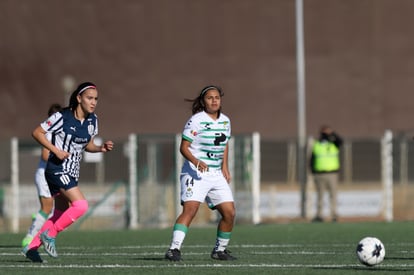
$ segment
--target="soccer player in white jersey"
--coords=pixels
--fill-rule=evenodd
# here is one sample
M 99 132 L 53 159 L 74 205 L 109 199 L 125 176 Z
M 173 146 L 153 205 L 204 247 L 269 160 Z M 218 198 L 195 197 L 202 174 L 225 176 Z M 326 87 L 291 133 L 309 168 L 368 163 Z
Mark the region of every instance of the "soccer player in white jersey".
M 35 183 L 40 204 L 40 210 L 35 214 L 34 214 L 32 223 L 28 230 L 27 234 L 22 241 L 22 246 L 24 247 L 29 244 L 37 233 L 41 228 L 49 216 L 53 208 L 53 200 L 44 174 L 47 163 L 47 160 L 49 156 L 49 150 L 43 147 L 42 147 L 40 160 L 35 175 Z M 62 110 L 61 104 L 53 103 L 49 108 L 48 113 L 48 118 L 53 114 Z M 51 135 L 48 133 L 47 137 L 50 141 Z
M 221 112 L 221 106 L 223 93 L 219 87 L 213 86 L 207 86 L 202 90 L 197 98 L 189 101 L 193 102 L 192 109 L 192 115 L 185 125 L 183 130 L 180 151 L 185 159 L 180 176 L 181 186 L 181 202 L 183 206 L 182 212 L 178 217 L 173 228 L 173 234 L 170 247 L 164 257 L 171 261 L 181 261 L 181 248 L 189 227 L 201 204 L 206 201 L 212 209 L 217 209 L 221 216 L 217 229 L 217 235 L 215 245 L 211 253 L 211 258 L 218 260 L 236 260 L 227 249 L 234 223 L 235 209 L 233 195 L 229 185 L 231 179 L 228 167 L 228 141 L 231 136 L 231 130 L 230 119 Z
M 101 146 L 97 146 L 94 142 L 94 138 L 98 132 L 98 128 L 97 117 L 94 112 L 98 101 L 98 92 L 96 86 L 90 82 L 86 82 L 79 85 L 70 97 L 69 106 L 51 116 L 34 129 L 32 133 L 35 140 L 50 151 L 50 153 L 45 171 L 45 176 L 48 183 L 51 194 L 54 198 L 55 205 L 52 217 L 48 219 L 29 245 L 25 246 L 22 251 L 27 258 L 34 262 L 43 262 L 38 252 L 38 248 L 43 245 L 46 252 L 52 257 L 57 257 L 55 242 L 56 236 L 78 219 L 88 210 L 88 203 L 85 198 L 78 185 L 80 164 L 83 151 L 94 152 L 107 152 L 113 150 L 113 141 L 105 141 Z M 51 142 L 46 137 L 49 132 L 52 136 Z

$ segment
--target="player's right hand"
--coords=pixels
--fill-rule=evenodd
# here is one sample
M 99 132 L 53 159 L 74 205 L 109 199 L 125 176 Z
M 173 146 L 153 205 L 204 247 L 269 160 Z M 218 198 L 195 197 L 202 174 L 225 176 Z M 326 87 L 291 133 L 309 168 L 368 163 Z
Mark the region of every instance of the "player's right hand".
M 58 150 L 55 154 L 57 158 L 59 158 L 61 160 L 67 159 L 70 155 L 68 152 L 62 150 Z

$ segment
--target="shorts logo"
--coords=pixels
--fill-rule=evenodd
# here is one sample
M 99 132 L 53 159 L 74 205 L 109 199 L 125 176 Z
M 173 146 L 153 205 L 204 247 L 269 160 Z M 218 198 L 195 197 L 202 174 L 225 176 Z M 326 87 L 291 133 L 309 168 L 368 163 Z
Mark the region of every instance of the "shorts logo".
M 70 183 L 70 179 L 68 175 L 62 175 L 60 178 L 60 179 L 63 184 L 64 185 L 68 185 Z
M 193 193 L 192 189 L 191 188 L 187 188 L 186 193 L 187 194 L 185 194 L 187 198 L 192 197 Z

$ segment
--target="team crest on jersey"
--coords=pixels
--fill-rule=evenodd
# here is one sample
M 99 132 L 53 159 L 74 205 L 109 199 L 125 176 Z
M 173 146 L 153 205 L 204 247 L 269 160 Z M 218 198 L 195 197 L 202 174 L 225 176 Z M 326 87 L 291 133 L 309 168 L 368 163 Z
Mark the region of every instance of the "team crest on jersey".
M 89 135 L 93 135 L 94 133 L 95 128 L 94 125 L 90 124 L 88 126 L 88 131 Z
M 198 133 L 196 131 L 192 130 L 191 129 L 191 133 L 193 136 L 197 136 Z
M 223 124 L 224 128 L 227 129 L 229 128 L 229 122 L 228 121 L 224 121 Z

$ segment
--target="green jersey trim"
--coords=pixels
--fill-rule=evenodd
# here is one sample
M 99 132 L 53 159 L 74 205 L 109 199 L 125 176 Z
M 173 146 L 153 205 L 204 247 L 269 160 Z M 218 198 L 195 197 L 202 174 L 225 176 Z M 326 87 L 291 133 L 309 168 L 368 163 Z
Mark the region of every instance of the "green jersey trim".
M 193 142 L 193 139 L 185 135 L 182 135 L 182 139 L 184 139 L 190 142 Z

